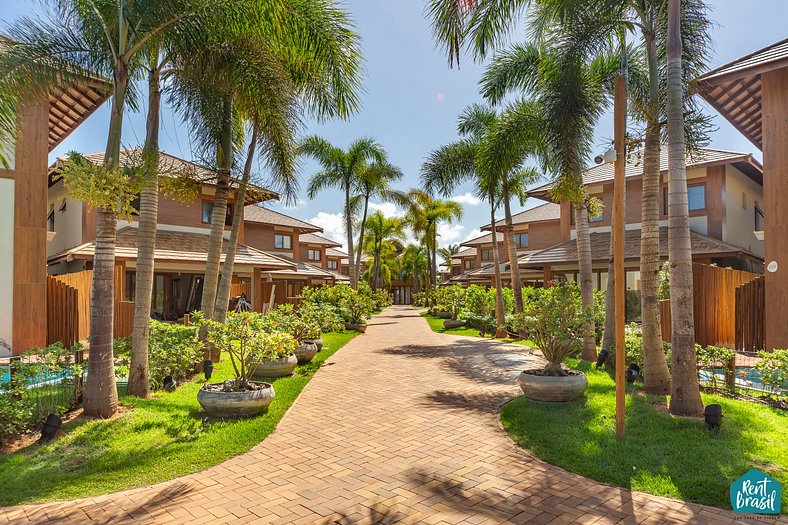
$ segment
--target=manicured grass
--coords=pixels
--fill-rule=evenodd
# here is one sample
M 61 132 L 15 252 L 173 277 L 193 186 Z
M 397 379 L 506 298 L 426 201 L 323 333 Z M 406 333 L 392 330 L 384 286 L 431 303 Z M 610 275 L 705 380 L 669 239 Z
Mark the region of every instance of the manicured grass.
M 445 329 L 443 323 L 444 319 L 437 317 L 426 312 L 419 314 L 425 318 L 434 332 L 454 335 L 480 337 L 478 329 L 462 327 L 451 329 Z M 534 343 L 527 339 L 516 339 L 507 338 L 498 340 L 514 344 L 535 348 Z M 484 338 L 492 339 L 491 335 Z
M 156 483 L 205 469 L 246 451 L 269 435 L 304 387 L 325 360 L 355 336 L 357 332 L 323 334 L 325 345 L 310 364 L 298 367 L 294 376 L 274 380 L 275 397 L 265 414 L 251 419 L 201 422 L 201 409 L 197 401 L 197 392 L 205 381 L 201 375 L 171 393 L 157 392 L 154 397 L 144 400 L 122 395 L 121 404 L 132 409 L 113 420 L 76 420 L 64 425 L 64 435 L 55 442 L 44 446 L 33 445 L 27 449 L 0 457 L 0 505 L 6 505 L 49 500 L 70 499 L 113 492 Z M 233 376 L 231 362 L 225 357 L 217 366 L 210 382 L 219 382 Z
M 704 404 L 719 403 L 722 407 L 724 419 L 719 432 L 708 431 L 702 421 L 672 418 L 660 404 L 665 402 L 665 398 L 627 395 L 627 415 L 624 439 L 614 437 L 615 419 L 615 382 L 606 372 L 597 370 L 587 363 L 570 362 L 571 366 L 587 373 L 589 385 L 584 399 L 568 404 L 553 404 L 528 401 L 521 396 L 501 409 L 501 421 L 508 432 L 519 444 L 547 462 L 600 481 L 648 493 L 730 509 L 728 491 L 730 483 L 752 468 L 757 468 L 778 479 L 784 487 L 788 486 L 788 413 L 762 405 L 703 393 Z M 788 491 L 783 490 L 782 509 L 788 511 Z

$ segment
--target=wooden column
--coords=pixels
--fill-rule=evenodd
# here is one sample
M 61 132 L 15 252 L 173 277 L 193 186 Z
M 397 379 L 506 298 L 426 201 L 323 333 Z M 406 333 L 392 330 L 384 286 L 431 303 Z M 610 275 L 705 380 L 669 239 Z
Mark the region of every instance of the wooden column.
M 626 275 L 624 265 L 625 220 L 624 200 L 626 191 L 625 168 L 626 162 L 625 145 L 626 123 L 626 78 L 621 75 L 616 78 L 614 88 L 614 143 L 616 154 L 614 174 L 613 223 L 612 229 L 614 282 L 615 328 L 616 353 L 615 358 L 616 412 L 616 433 L 617 437 L 623 437 L 625 424 L 625 380 L 624 376 L 625 358 L 625 303 Z
M 47 334 L 46 289 L 47 196 L 48 108 L 46 102 L 23 110 L 19 118 L 14 175 L 14 238 L 12 350 L 16 356 L 34 346 L 45 346 Z
M 545 266 L 543 269 L 543 285 L 545 286 L 547 285 L 547 281 L 552 280 L 553 276 L 551 266 Z
M 261 312 L 263 303 L 264 303 L 262 281 L 261 269 L 257 267 L 253 268 L 253 273 L 251 285 L 251 299 L 253 310 L 256 312 Z
M 765 265 L 765 348 L 768 350 L 776 348 L 788 348 L 788 331 L 785 327 L 785 323 L 788 318 L 788 208 L 785 204 L 785 200 L 788 195 L 788 68 L 778 69 L 761 74 L 762 92 L 762 113 L 764 185 L 764 209 L 765 229 L 764 233 Z

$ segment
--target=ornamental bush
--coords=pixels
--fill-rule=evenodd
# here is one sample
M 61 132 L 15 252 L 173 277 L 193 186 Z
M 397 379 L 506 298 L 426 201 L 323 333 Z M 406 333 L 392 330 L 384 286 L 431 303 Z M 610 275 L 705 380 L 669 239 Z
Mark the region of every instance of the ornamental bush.
M 763 384 L 770 388 L 772 392 L 779 395 L 782 390 L 782 395 L 788 397 L 788 350 L 784 349 L 776 349 L 771 352 L 763 351 L 759 352 L 759 356 L 763 359 L 755 366 L 761 372 Z
M 164 377 L 171 376 L 177 381 L 193 374 L 197 365 L 203 360 L 203 349 L 198 339 L 197 327 L 171 323 L 163 323 L 152 319 L 150 325 L 149 352 L 148 360 L 150 384 L 153 389 L 161 388 Z

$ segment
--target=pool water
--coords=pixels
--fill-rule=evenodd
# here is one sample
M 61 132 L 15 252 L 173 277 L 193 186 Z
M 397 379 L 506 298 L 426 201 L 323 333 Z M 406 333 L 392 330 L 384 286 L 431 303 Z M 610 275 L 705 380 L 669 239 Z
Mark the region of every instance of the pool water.
M 769 386 L 763 384 L 761 378 L 761 372 L 756 368 L 750 367 L 742 368 L 736 368 L 736 377 L 735 382 L 737 387 L 769 393 L 788 393 L 788 385 L 785 385 L 776 392 Z M 725 384 L 725 369 L 721 368 L 714 368 L 713 373 L 718 383 Z M 699 371 L 699 378 L 704 381 L 709 381 L 712 376 L 712 371 L 708 369 L 703 369 Z

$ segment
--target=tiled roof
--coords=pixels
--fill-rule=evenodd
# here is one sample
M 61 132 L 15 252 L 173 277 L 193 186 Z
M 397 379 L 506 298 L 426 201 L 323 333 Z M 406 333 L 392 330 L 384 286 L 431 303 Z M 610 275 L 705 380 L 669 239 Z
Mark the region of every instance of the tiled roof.
M 206 263 L 209 240 L 209 234 L 192 233 L 164 230 L 158 230 L 156 236 L 156 246 L 154 260 L 158 261 Z M 235 264 L 247 266 L 253 266 L 271 270 L 293 268 L 293 263 L 284 259 L 238 243 L 235 258 Z M 115 256 L 120 259 L 135 260 L 137 256 L 137 228 L 127 227 L 117 231 Z M 69 256 L 84 259 L 93 257 L 95 250 L 95 241 L 81 245 L 55 257 Z M 223 263 L 228 243 L 224 240 L 221 259 Z
M 159 155 L 159 168 L 163 175 L 179 176 L 184 174 L 199 182 L 207 184 L 215 184 L 217 179 L 216 172 L 202 165 L 178 157 L 162 151 Z M 247 188 L 246 202 L 252 203 L 278 199 L 279 195 L 275 192 L 250 183 Z M 120 164 L 137 165 L 142 164 L 142 147 L 122 149 L 120 153 Z M 95 152 L 81 155 L 95 164 L 101 164 L 104 160 L 104 152 Z M 50 167 L 50 172 L 61 163 L 67 160 L 67 156 L 59 156 Z M 238 179 L 231 179 L 231 187 L 238 188 Z
M 538 266 L 569 263 L 576 263 L 578 259 L 576 240 L 570 240 L 531 254 L 525 254 L 518 259 L 520 266 Z M 714 238 L 690 231 L 693 256 L 718 256 L 742 254 L 761 259 L 744 249 Z M 593 262 L 608 262 L 610 255 L 610 232 L 595 232 L 590 234 L 591 240 L 591 254 Z M 624 250 L 625 259 L 632 260 L 639 260 L 641 233 L 640 229 L 626 230 Z M 666 259 L 668 254 L 667 245 L 668 236 L 667 228 L 663 226 L 660 230 L 660 256 Z
M 475 257 L 477 254 L 477 249 L 474 247 L 468 247 L 460 251 L 452 256 L 452 260 L 458 259 L 457 260 L 468 257 Z
M 335 279 L 336 277 L 333 272 L 321 268 L 312 264 L 300 261 L 291 261 L 295 268 L 267 272 L 276 275 L 314 277 L 328 279 Z
M 245 206 L 244 213 L 244 218 L 246 222 L 252 222 L 290 227 L 302 230 L 305 232 L 322 232 L 322 228 L 265 207 L 257 205 Z
M 495 268 L 494 264 L 487 264 L 478 269 L 469 271 L 472 277 L 490 277 L 495 275 Z M 532 250 L 527 252 L 519 252 L 520 254 L 518 258 L 519 264 L 522 265 L 524 260 L 528 260 L 534 254 L 541 252 L 541 250 Z M 511 266 L 508 261 L 503 261 L 499 263 L 500 272 L 503 274 L 508 274 L 511 270 Z
M 707 148 L 701 148 L 694 156 L 687 156 L 686 163 L 687 169 L 711 164 L 740 162 L 741 163 L 755 162 L 755 168 L 762 173 L 762 168 L 752 157 L 751 153 L 736 152 Z M 614 180 L 614 164 L 601 164 L 586 170 L 583 174 L 583 184 L 588 185 L 600 184 Z M 625 177 L 642 177 L 643 165 L 642 149 L 630 153 L 627 158 Z M 668 168 L 668 148 L 664 146 L 660 149 L 660 172 L 666 172 Z M 529 194 L 536 196 L 546 196 L 552 187 L 552 182 L 530 190 Z M 752 177 L 754 174 L 747 173 Z
M 342 257 L 347 258 L 348 254 L 340 250 L 333 247 L 330 247 L 326 249 L 326 256 L 331 257 Z
M 542 221 L 560 220 L 560 205 L 552 202 L 548 202 L 520 212 L 512 216 L 512 225 L 525 224 Z M 505 218 L 496 222 L 496 229 L 505 226 Z M 489 225 L 482 226 L 481 230 L 486 231 L 492 230 Z
M 776 62 L 784 61 L 788 61 L 788 38 L 787 38 L 759 50 L 729 62 L 710 71 L 701 78 L 706 80 L 728 74 L 759 67 Z
M 463 246 L 474 246 L 482 244 L 492 243 L 492 236 L 491 232 L 481 236 L 464 242 L 459 245 Z M 498 243 L 503 242 L 503 233 L 498 232 L 496 235 L 496 239 Z
M 300 243 L 314 244 L 327 246 L 332 247 L 337 247 L 342 245 L 334 241 L 321 236 L 310 233 L 304 233 L 299 236 Z

